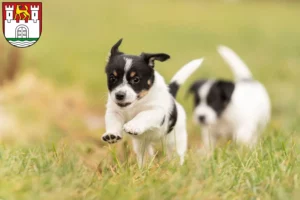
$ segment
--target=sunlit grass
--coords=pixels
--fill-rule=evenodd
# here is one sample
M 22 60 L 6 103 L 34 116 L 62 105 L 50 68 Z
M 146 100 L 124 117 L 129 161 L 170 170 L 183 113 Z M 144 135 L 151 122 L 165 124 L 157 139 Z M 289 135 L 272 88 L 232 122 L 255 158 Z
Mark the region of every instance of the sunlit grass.
M 87 167 L 83 158 L 93 154 L 91 151 L 78 151 L 74 152 L 74 148 L 66 144 L 54 145 L 38 145 L 27 148 L 10 148 L 6 146 L 1 146 L 0 151 L 0 177 L 0 195 L 6 199 L 49 199 L 53 198 L 66 199 L 167 199 L 179 198 L 190 199 L 208 198 L 213 199 L 251 199 L 255 198 L 266 199 L 280 199 L 284 197 L 288 199 L 293 198 L 293 191 L 298 187 L 299 159 L 299 150 L 296 146 L 293 136 L 280 138 L 279 136 L 274 137 L 269 135 L 252 151 L 243 151 L 232 146 L 217 149 L 213 157 L 201 157 L 191 149 L 187 156 L 187 162 L 181 167 L 177 165 L 177 160 L 167 161 L 162 157 L 152 163 L 150 161 L 144 168 L 139 169 L 131 153 L 123 157 L 115 154 L 113 149 L 109 150 L 104 157 L 92 156 L 98 164 L 95 169 Z M 98 151 L 94 145 L 92 151 Z M 106 157 L 112 157 L 110 161 Z

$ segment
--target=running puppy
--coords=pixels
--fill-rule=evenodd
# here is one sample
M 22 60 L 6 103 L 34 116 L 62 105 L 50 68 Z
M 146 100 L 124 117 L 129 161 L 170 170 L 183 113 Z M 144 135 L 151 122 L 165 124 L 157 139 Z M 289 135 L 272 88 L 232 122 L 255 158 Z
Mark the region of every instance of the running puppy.
M 268 94 L 264 86 L 259 82 L 253 79 L 251 73 L 248 68 L 240 58 L 230 49 L 224 46 L 219 46 L 218 51 L 223 58 L 229 65 L 235 76 L 236 81 L 234 82 L 223 80 L 200 80 L 196 82 L 190 87 L 189 92 L 194 95 L 194 120 L 198 122 L 202 127 L 202 136 L 204 147 L 208 150 L 214 149 L 216 143 L 219 138 L 232 139 L 238 143 L 252 147 L 256 144 L 259 134 L 263 130 L 270 119 L 270 102 Z
M 114 143 L 121 140 L 124 132 L 132 136 L 134 150 L 137 156 L 139 166 L 143 165 L 144 152 L 147 151 L 151 156 L 155 155 L 151 143 L 161 141 L 166 145 L 168 154 L 175 148 L 180 158 L 180 164 L 184 163 L 184 157 L 187 147 L 186 116 L 184 109 L 175 99 L 179 86 L 202 64 L 202 59 L 192 61 L 186 65 L 175 74 L 169 85 L 165 83 L 164 79 L 154 68 L 155 61 L 159 61 L 163 62 L 169 59 L 169 55 L 162 53 L 153 54 L 147 53 L 143 53 L 140 55 L 130 55 L 122 53 L 118 49 L 122 41 L 122 38 L 112 47 L 106 68 L 107 79 L 109 94 L 105 118 L 106 128 L 106 133 L 102 136 L 102 140 L 109 143 Z

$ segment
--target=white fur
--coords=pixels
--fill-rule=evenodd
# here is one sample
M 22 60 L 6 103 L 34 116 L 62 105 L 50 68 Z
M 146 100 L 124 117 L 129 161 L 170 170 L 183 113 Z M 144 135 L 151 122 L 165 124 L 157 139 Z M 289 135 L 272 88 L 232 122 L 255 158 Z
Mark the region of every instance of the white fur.
M 203 85 L 200 91 L 198 91 L 198 95 L 199 95 L 201 99 L 201 103 L 195 108 L 194 115 L 194 121 L 198 121 L 197 117 L 198 118 L 200 116 L 205 116 L 206 118 L 206 123 L 209 124 L 210 124 L 216 121 L 217 119 L 217 115 L 213 109 L 207 105 L 206 98 L 212 85 L 215 82 L 211 80 L 209 80 Z
M 265 88 L 262 84 L 255 80 L 245 81 L 238 81 L 251 78 L 251 73 L 243 62 L 234 52 L 227 47 L 220 47 L 219 51 L 222 56 L 230 65 L 236 77 L 235 88 L 230 102 L 220 118 L 218 118 L 214 110 L 207 105 L 205 101 L 208 92 L 214 81 L 214 79 L 205 83 L 200 89 L 199 94 L 201 98 L 201 103 L 195 108 L 194 115 L 195 120 L 200 115 L 205 115 L 207 120 L 207 124 L 202 126 L 202 137 L 205 149 L 211 150 L 214 148 L 218 138 L 231 138 L 238 143 L 251 147 L 253 147 L 256 143 L 259 135 L 263 130 L 269 121 L 271 113 L 271 105 L 268 94 Z
M 180 85 L 184 83 L 189 76 L 201 65 L 204 59 L 202 58 L 200 59 L 196 59 L 192 61 L 187 64 L 180 70 L 175 74 L 171 80 L 171 82 L 176 82 Z
M 144 162 L 144 152 L 148 152 L 150 156 L 153 156 L 152 142 L 162 142 L 167 149 L 167 152 L 171 153 L 171 150 L 175 149 L 180 158 L 180 164 L 183 164 L 184 160 L 184 156 L 187 148 L 186 115 L 184 110 L 180 104 L 173 98 L 169 92 L 169 89 L 163 78 L 159 73 L 155 71 L 155 80 L 147 95 L 141 99 L 135 101 L 127 107 L 121 108 L 111 99 L 113 95 L 108 96 L 107 109 L 105 118 L 106 128 L 106 132 L 102 138 L 108 135 L 118 136 L 122 138 L 124 133 L 133 132 L 138 134 L 136 135 L 131 135 L 133 138 L 133 142 L 134 150 L 137 155 L 138 165 L 142 166 Z M 176 103 L 178 115 L 177 116 L 177 121 L 173 131 L 167 134 L 168 124 L 170 113 L 173 105 L 174 100 Z M 181 77 L 177 75 L 178 79 L 171 79 L 174 81 L 178 81 L 183 83 L 182 78 L 187 78 L 186 73 L 191 74 L 190 71 L 194 72 L 200 65 L 202 61 L 200 62 L 196 62 L 192 65 L 185 65 L 180 71 L 182 72 Z M 165 116 L 165 123 L 162 125 L 160 124 Z M 112 142 L 116 142 L 115 138 Z
M 125 60 L 125 72 L 128 72 L 132 65 L 133 60 L 129 58 L 124 58 Z
M 229 48 L 225 46 L 219 46 L 218 49 L 219 54 L 221 55 L 223 59 L 227 62 L 234 74 L 237 81 L 239 80 L 246 79 L 252 79 L 252 74 L 245 63 L 244 63 L 234 51 Z

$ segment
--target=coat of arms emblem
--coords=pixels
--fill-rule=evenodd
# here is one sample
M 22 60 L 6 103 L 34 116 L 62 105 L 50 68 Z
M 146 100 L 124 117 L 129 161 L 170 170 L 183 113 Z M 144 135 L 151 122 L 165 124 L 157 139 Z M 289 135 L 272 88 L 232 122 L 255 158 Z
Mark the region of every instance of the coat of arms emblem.
M 29 47 L 37 42 L 41 35 L 42 29 L 42 2 L 2 2 L 2 12 L 3 32 L 6 39 L 11 45 L 21 48 Z

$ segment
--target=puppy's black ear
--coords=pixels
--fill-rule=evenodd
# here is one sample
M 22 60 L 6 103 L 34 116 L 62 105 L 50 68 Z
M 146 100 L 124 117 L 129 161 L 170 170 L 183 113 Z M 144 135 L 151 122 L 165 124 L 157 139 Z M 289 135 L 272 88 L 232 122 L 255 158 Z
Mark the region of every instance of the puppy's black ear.
M 196 92 L 199 87 L 199 86 L 198 82 L 194 82 L 189 88 L 187 94 L 192 94 Z
M 229 81 L 225 81 L 221 80 L 216 83 L 217 86 L 220 90 L 221 98 L 224 103 L 228 103 L 230 100 L 233 93 L 235 87 L 234 83 L 233 83 Z
M 188 97 L 189 94 L 193 94 L 196 95 L 200 88 L 207 80 L 199 80 L 197 81 L 196 81 L 191 85 L 186 93 L 185 97 Z
M 111 48 L 110 55 L 111 56 L 113 56 L 118 54 L 122 54 L 123 53 L 118 50 L 120 49 L 118 49 L 121 44 L 123 39 L 122 38 Z
M 169 59 L 171 57 L 168 54 L 162 53 L 153 54 L 149 53 L 142 53 L 141 56 L 144 60 L 150 67 L 154 67 L 154 61 L 157 60 L 163 62 Z
M 193 83 L 186 92 L 185 95 L 185 99 L 187 99 L 191 94 L 194 95 L 195 95 L 196 87 L 196 83 Z

